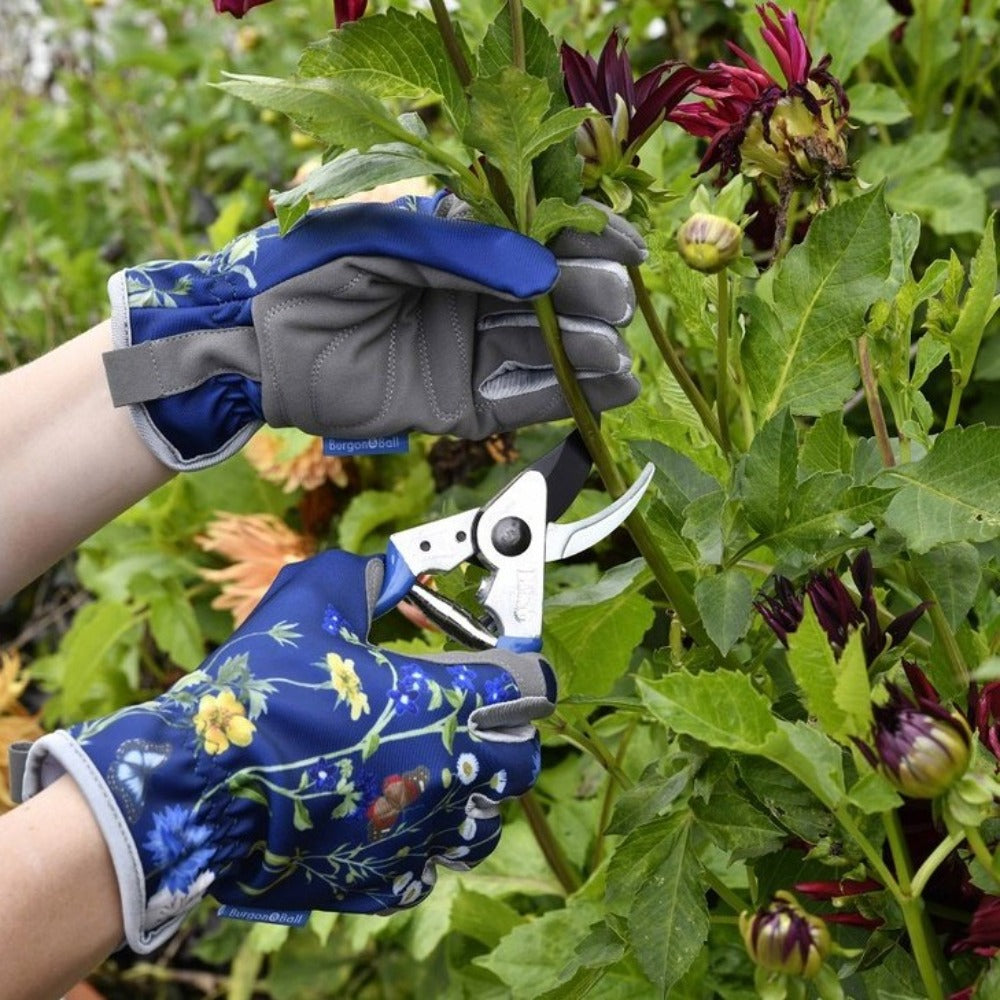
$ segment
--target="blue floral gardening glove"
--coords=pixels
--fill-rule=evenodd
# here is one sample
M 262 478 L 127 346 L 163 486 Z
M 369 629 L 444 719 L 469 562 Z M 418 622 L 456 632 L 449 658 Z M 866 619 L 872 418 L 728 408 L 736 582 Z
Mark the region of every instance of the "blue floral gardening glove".
M 236 452 L 263 422 L 345 440 L 367 439 L 416 430 L 475 438 L 568 414 L 528 299 L 552 290 L 567 352 L 592 407 L 599 411 L 632 401 L 638 390 L 627 352 L 614 327 L 630 322 L 635 301 L 624 265 L 641 263 L 647 251 L 630 224 L 612 214 L 600 236 L 565 231 L 547 248 L 517 233 L 469 220 L 467 205 L 449 195 L 406 199 L 391 205 L 352 205 L 312 211 L 284 238 L 274 222 L 241 236 L 215 254 L 191 262 L 159 261 L 119 272 L 109 281 L 114 349 L 104 356 L 114 404 L 129 405 L 138 431 L 160 461 L 178 470 L 202 468 Z
M 41 738 L 29 752 L 22 791 L 29 797 L 68 771 L 90 803 L 110 850 L 120 889 L 128 945 L 146 953 L 164 941 L 207 891 L 234 910 L 234 915 L 296 923 L 310 909 L 373 913 L 414 904 L 432 889 L 437 864 L 463 869 L 482 861 L 496 845 L 500 832 L 499 801 L 526 792 L 540 770 L 538 736 L 530 721 L 552 711 L 555 694 L 551 670 L 537 656 L 506 651 L 440 655 L 432 662 L 382 651 L 365 640 L 383 577 L 383 560 L 333 551 L 285 568 L 245 624 L 200 667 L 159 698 Z

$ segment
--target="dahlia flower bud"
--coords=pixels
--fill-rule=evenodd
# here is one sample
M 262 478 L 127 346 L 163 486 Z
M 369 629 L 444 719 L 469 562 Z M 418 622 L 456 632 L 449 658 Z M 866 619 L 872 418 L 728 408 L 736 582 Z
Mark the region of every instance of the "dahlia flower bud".
M 745 911 L 739 916 L 739 926 L 748 954 L 759 967 L 767 971 L 811 979 L 818 974 L 832 948 L 832 940 L 824 921 L 804 910 L 790 892 L 778 891 L 767 907 L 752 914 Z
M 742 230 L 740 226 L 723 216 L 696 211 L 681 227 L 677 236 L 678 251 L 691 269 L 711 274 L 718 273 L 739 256 L 742 242 Z
M 919 799 L 934 799 L 948 791 L 966 772 L 971 758 L 972 732 L 966 720 L 956 712 L 950 711 L 933 698 L 917 694 L 916 702 L 910 699 L 895 685 L 888 686 L 890 698 L 886 705 L 874 707 L 873 747 L 858 742 L 858 747 L 873 768 L 880 770 L 894 787 L 904 795 Z

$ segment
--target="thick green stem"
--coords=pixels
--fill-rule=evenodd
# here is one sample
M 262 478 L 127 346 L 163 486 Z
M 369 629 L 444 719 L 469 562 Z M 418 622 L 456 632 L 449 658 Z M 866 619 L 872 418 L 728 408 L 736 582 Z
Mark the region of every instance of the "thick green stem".
M 521 0 L 508 0 L 508 7 L 511 18 L 512 48 L 512 59 L 514 67 L 524 71 L 526 67 L 525 44 L 522 7 Z
M 899 901 L 910 942 L 911 949 L 929 1000 L 944 1000 L 943 979 L 949 972 L 937 937 L 932 928 L 921 898 L 914 893 L 911 877 L 911 860 L 898 815 L 894 810 L 881 814 L 892 856 L 901 895 Z
M 445 48 L 463 87 L 467 87 L 472 81 L 473 75 L 460 45 L 445 4 L 443 0 L 430 0 L 432 11 Z
M 547 295 L 535 299 L 533 304 L 554 370 L 572 416 L 608 492 L 616 499 L 627 490 L 627 484 L 602 436 L 599 425 L 588 404 L 563 346 L 557 318 L 551 298 Z M 644 557 L 661 589 L 692 638 L 700 645 L 707 645 L 709 641 L 702 625 L 692 596 L 650 533 L 645 521 L 636 510 L 624 522 L 640 554 Z
M 914 875 L 911 884 L 911 891 L 916 897 L 921 894 L 927 883 L 937 869 L 944 861 L 960 844 L 965 837 L 964 833 L 960 832 L 950 836 L 941 842 L 935 849 L 924 861 Z
M 994 880 L 1000 883 L 1000 874 L 997 869 L 996 861 L 978 828 L 972 827 L 967 827 L 964 832 L 966 838 L 977 860 L 990 874 Z
M 723 269 L 717 276 L 718 299 L 717 306 L 717 387 L 716 398 L 717 416 L 720 435 L 720 444 L 728 457 L 732 448 L 729 432 L 729 387 L 730 383 L 729 366 L 730 314 L 729 280 L 727 271 Z
M 581 880 L 569 863 L 558 840 L 554 835 L 540 804 L 532 791 L 528 791 L 518 800 L 535 838 L 549 866 L 568 896 L 580 888 Z
M 878 386 L 871 360 L 867 334 L 860 336 L 858 343 L 858 352 L 860 372 L 866 401 L 876 439 L 884 466 L 890 468 L 896 465 L 884 413 L 879 394 Z
M 708 402 L 701 393 L 675 351 L 657 314 L 639 267 L 633 266 L 627 269 L 636 294 L 637 302 L 658 348 L 671 373 L 694 408 L 706 429 L 722 448 L 723 440 L 719 425 Z
M 833 810 L 836 818 L 855 843 L 862 851 L 873 873 L 898 902 L 902 903 L 902 894 L 899 886 L 895 878 L 882 859 L 880 854 L 854 821 L 844 803 Z
M 953 382 L 944 428 L 945 430 L 953 428 L 956 424 L 964 388 L 960 381 Z

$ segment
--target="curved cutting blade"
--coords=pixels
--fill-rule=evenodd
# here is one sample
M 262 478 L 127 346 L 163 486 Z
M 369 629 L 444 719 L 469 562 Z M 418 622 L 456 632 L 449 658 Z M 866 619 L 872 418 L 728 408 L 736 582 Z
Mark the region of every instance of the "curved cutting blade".
M 547 525 L 545 560 L 549 561 L 572 556 L 590 547 L 605 537 L 621 524 L 636 507 L 654 475 L 654 465 L 649 462 L 627 492 L 607 507 L 590 517 L 567 524 L 551 524 Z

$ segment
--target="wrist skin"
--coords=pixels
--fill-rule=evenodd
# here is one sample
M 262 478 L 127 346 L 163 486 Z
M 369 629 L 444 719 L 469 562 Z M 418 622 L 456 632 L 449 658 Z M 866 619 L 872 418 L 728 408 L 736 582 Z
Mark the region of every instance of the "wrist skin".
M 175 474 L 152 455 L 135 430 L 127 409 L 113 407 L 101 355 L 111 347 L 110 322 L 104 322 L 34 361 L 0 376 L 0 506 L 4 528 L 0 534 L 0 600 L 17 592 L 91 534 Z
M 122 944 L 124 935 L 119 892 L 110 854 L 90 809 L 71 778 L 64 776 L 33 798 L 0 817 L 0 850 L 4 859 L 0 914 L 0 968 L 4 969 L 0 994 L 6 1000 L 45 1000 L 59 997 Z

